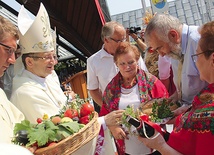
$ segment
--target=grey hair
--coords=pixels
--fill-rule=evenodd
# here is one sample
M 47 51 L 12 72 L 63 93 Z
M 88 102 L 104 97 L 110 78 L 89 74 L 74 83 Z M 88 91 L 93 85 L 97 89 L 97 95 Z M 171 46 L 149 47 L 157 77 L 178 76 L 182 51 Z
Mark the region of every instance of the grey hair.
M 168 14 L 156 14 L 150 21 L 147 26 L 145 31 L 144 35 L 146 42 L 149 40 L 149 36 L 150 37 L 152 32 L 156 32 L 155 33 L 159 40 L 164 40 L 165 42 L 169 41 L 168 34 L 171 29 L 173 29 L 177 31 L 177 32 L 181 31 L 179 29 L 182 24 L 179 20 L 179 19 L 175 17 Z
M 109 21 L 111 22 L 106 22 L 104 26 L 102 28 L 101 34 L 101 38 L 103 41 L 104 43 L 104 39 L 107 37 L 111 37 L 114 33 L 115 29 L 115 27 L 119 26 L 117 27 L 121 27 L 124 28 L 123 25 L 115 21 Z

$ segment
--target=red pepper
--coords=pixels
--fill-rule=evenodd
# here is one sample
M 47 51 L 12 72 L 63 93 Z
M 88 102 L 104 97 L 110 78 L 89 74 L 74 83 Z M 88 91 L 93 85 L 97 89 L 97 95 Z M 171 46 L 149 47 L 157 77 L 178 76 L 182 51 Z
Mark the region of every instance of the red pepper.
M 79 120 L 80 123 L 85 124 L 89 123 L 90 119 L 90 115 L 86 115 L 86 116 L 81 117 Z

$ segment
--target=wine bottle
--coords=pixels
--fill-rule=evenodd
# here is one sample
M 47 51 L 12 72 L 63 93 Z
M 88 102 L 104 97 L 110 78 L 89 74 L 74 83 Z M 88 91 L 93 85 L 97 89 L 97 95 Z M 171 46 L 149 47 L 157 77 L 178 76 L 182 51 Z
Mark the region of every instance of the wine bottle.
M 27 138 L 28 134 L 27 130 L 22 130 L 18 131 L 18 132 L 16 136 L 16 142 L 18 142 L 20 144 L 26 145 L 29 141 L 28 136 Z
M 144 121 L 144 125 L 141 123 L 143 122 L 141 122 L 135 118 L 129 115 L 128 115 L 126 119 L 126 121 L 135 127 L 136 127 L 137 131 L 138 131 L 139 135 L 145 138 L 147 137 L 151 137 L 153 136 L 155 132 L 154 128 L 145 122 Z

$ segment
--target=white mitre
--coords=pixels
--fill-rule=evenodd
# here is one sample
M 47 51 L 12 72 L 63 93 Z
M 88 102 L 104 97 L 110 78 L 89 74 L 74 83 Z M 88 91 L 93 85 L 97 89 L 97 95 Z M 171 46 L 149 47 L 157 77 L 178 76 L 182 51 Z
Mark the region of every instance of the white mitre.
M 49 52 L 54 50 L 54 39 L 53 41 L 51 30 L 49 17 L 45 8 L 43 4 L 41 3 L 40 2 L 40 7 L 36 17 L 35 16 L 35 20 L 33 21 L 28 14 L 27 10 L 26 10 L 22 4 L 21 9 L 18 16 L 18 28 L 20 33 L 19 36 L 19 44 L 21 48 L 21 52 L 22 54 L 31 53 L 45 52 Z
M 56 38 L 55 31 L 52 33 L 50 25 L 50 22 L 48 14 L 43 4 L 41 3 L 40 2 L 40 7 L 38 12 L 34 20 L 29 16 L 28 12 L 23 5 L 22 5 L 18 15 L 18 19 L 19 39 L 19 43 L 22 55 L 24 54 L 31 53 L 50 52 L 57 49 L 56 48 Z M 22 56 L 20 56 L 16 61 L 15 65 L 14 66 L 14 71 L 15 75 L 20 72 L 24 69 L 24 66 L 22 62 Z

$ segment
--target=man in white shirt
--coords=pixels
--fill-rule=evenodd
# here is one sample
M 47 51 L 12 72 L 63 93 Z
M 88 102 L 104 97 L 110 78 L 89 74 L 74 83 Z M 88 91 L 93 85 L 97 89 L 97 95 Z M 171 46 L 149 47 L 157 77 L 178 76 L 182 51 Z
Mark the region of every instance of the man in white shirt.
M 5 71 L 9 66 L 9 65 L 14 63 L 15 61 L 15 54 L 14 52 L 16 51 L 17 45 L 16 43 L 19 37 L 18 38 L 18 33 L 17 29 L 14 24 L 13 24 L 8 20 L 1 16 L 0 17 L 0 67 L 0 77 L 2 77 Z M 6 95 L 2 89 L 0 89 L 0 125 L 1 123 L 0 132 L 0 142 L 7 143 L 11 143 L 12 137 L 14 136 L 13 134 L 13 130 L 15 123 L 22 122 L 20 121 L 24 119 L 24 115 L 8 100 Z

